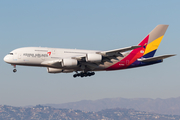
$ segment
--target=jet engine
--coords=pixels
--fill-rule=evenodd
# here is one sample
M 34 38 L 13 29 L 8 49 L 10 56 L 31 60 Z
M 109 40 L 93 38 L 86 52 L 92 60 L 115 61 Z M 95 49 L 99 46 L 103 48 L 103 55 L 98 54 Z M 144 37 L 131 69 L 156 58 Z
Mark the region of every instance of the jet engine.
M 61 72 L 65 73 L 69 73 L 74 72 L 73 68 L 72 70 L 70 69 L 66 69 Z
M 54 68 L 47 67 L 48 74 L 49 73 L 60 73 L 64 71 L 62 69 Z
M 74 67 L 78 65 L 78 61 L 74 59 L 63 59 L 61 65 L 62 63 L 62 67 Z
M 49 73 L 70 73 L 74 71 L 73 69 L 63 69 L 53 68 L 47 67 L 48 74 Z
M 97 63 L 102 61 L 102 55 L 98 54 L 86 54 L 86 61 L 89 62 L 97 62 Z

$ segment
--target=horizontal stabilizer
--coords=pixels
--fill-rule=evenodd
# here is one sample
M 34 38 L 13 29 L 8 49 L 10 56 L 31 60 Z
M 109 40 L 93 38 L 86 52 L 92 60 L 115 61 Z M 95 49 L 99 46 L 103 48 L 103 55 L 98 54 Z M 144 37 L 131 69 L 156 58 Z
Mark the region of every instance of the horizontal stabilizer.
M 169 57 L 175 56 L 175 54 L 171 55 L 164 55 L 155 57 L 147 58 L 137 59 L 138 61 L 143 62 L 149 62 L 161 60 Z

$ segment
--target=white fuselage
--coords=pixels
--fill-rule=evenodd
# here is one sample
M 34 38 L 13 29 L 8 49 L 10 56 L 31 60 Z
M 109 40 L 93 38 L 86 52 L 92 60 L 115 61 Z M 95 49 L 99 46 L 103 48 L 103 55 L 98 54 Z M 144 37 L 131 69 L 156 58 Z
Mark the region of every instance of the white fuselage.
M 14 50 L 9 53 L 11 54 L 9 54 L 4 57 L 4 61 L 10 64 L 15 65 L 33 66 L 51 67 L 55 68 L 68 69 L 74 69 L 73 71 L 81 71 L 79 68 L 80 67 L 66 68 L 62 68 L 62 66 L 60 63 L 61 60 L 67 58 L 77 57 L 86 56 L 86 54 L 94 54 L 97 52 L 101 52 L 99 51 L 91 50 L 87 50 L 69 49 L 52 48 L 40 47 L 25 47 L 23 48 L 19 48 Z M 117 60 L 112 60 L 114 61 L 114 62 L 105 64 L 101 64 L 96 67 L 95 71 L 102 70 L 103 70 L 114 63 L 115 61 L 117 62 Z M 60 61 L 55 65 L 50 64 L 47 62 L 54 62 L 56 61 Z

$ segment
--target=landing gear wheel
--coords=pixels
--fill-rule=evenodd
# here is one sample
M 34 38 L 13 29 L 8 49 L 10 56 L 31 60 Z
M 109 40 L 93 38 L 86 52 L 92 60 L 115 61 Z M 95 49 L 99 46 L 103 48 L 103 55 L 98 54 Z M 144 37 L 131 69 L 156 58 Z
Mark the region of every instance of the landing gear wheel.
M 13 68 L 14 67 L 13 71 L 14 73 L 17 72 L 16 67 L 17 66 L 12 64 Z
M 75 74 L 72 76 L 75 78 L 78 76 Z
M 75 74 L 73 75 L 74 79 L 76 77 L 86 77 L 90 76 L 95 75 L 95 72 L 82 72 L 80 73 Z
M 84 74 L 83 73 L 79 76 L 84 77 Z
M 15 68 L 13 71 L 14 73 L 18 71 L 16 70 Z

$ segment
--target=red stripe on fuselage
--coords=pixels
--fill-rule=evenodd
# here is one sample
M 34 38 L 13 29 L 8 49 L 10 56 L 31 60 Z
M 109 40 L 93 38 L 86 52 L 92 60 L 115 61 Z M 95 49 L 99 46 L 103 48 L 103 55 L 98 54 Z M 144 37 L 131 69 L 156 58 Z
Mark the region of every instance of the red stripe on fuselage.
M 124 58 L 120 61 L 109 67 L 104 70 L 113 70 L 124 69 L 126 68 L 133 63 L 139 58 L 143 56 L 145 51 L 145 49 L 147 45 L 149 37 L 149 36 L 150 35 L 146 36 L 138 45 L 143 47 L 137 48 L 133 50 Z

